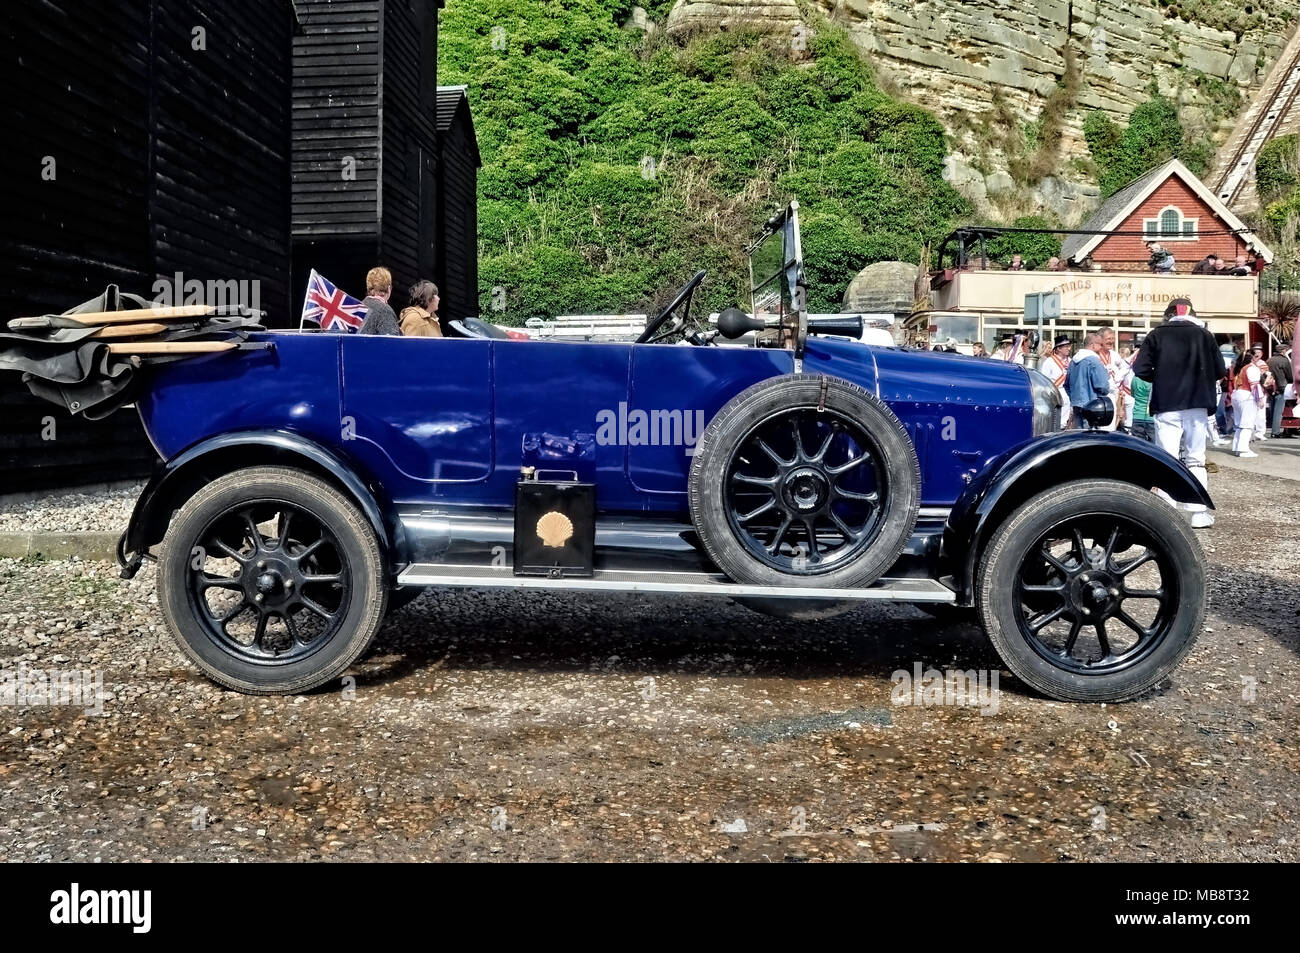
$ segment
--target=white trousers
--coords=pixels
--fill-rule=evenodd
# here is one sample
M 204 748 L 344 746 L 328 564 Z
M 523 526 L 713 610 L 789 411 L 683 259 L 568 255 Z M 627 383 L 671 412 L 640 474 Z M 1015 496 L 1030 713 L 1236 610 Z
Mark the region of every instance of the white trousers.
M 1208 419 L 1204 410 L 1196 409 L 1163 412 L 1154 415 L 1156 442 L 1170 455 L 1181 460 L 1203 486 L 1208 489 L 1208 475 L 1206 469 L 1206 444 L 1208 433 Z M 1205 505 L 1197 503 L 1186 504 L 1179 503 L 1177 508 L 1190 512 L 1206 511 Z
M 1253 395 L 1248 391 L 1241 389 L 1235 389 L 1232 394 L 1232 399 L 1236 428 L 1234 434 L 1232 448 L 1234 452 L 1241 452 L 1249 450 L 1249 444 L 1254 433 L 1257 413 L 1258 409 Z

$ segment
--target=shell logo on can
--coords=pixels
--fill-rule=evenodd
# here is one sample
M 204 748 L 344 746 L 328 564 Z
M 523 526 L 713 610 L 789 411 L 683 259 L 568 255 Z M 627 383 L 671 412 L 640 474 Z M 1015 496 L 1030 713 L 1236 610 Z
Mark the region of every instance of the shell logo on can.
M 573 535 L 573 525 L 569 518 L 559 511 L 551 511 L 540 517 L 536 526 L 536 532 L 539 538 L 546 547 L 561 548 Z

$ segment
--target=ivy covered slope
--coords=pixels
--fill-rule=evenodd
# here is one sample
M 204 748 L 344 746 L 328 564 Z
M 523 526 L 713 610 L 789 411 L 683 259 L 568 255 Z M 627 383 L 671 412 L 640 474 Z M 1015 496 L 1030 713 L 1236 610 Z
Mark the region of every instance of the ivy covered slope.
M 1262 237 L 1269 242 L 1277 255 L 1274 267 L 1284 287 L 1293 290 L 1300 289 L 1300 134 L 1277 137 L 1261 148 L 1257 155 L 1255 169 L 1257 193 L 1264 212 Z
M 1205 175 L 1213 157 L 1213 148 L 1206 140 L 1197 140 L 1188 134 L 1181 123 L 1176 105 L 1168 99 L 1158 95 L 1133 109 L 1126 126 L 1119 126 L 1100 110 L 1091 111 L 1084 122 L 1084 135 L 1098 170 L 1098 181 L 1103 197 L 1107 197 L 1134 179 L 1171 158 L 1177 157 L 1197 176 Z
M 708 312 L 743 300 L 747 277 L 742 250 L 766 215 L 791 196 L 801 201 L 811 310 L 836 311 L 850 279 L 866 264 L 891 258 L 918 262 L 922 246 L 969 218 L 969 204 L 940 178 L 946 147 L 944 130 L 931 113 L 885 95 L 845 32 L 823 21 L 815 23 L 805 51 L 792 50 L 791 37 L 742 31 L 674 39 L 620 28 L 631 12 L 629 0 L 451 0 L 440 17 L 439 83 L 468 85 L 483 162 L 479 180 L 480 302 L 484 314 L 492 313 L 492 288 L 504 288 L 506 309 L 493 318 L 512 325 L 536 315 L 652 311 L 700 267 L 710 272 L 695 301 Z

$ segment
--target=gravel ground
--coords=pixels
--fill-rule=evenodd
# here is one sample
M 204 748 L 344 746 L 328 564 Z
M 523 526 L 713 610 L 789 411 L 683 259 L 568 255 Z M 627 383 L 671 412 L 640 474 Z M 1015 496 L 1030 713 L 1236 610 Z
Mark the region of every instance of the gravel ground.
M 1161 689 L 1139 702 L 1107 707 L 1055 703 L 1030 695 L 1005 671 L 996 714 L 958 707 L 892 706 L 890 673 L 914 667 L 996 668 L 998 662 L 977 627 L 936 621 L 908 606 L 873 606 L 821 623 L 784 624 L 722 601 L 431 592 L 391 617 L 371 654 L 355 669 L 355 688 L 287 698 L 254 698 L 218 690 L 179 657 L 159 618 L 151 568 L 128 584 L 102 563 L 0 561 L 0 668 L 102 669 L 106 696 L 102 718 L 72 707 L 0 709 L 0 860 L 456 859 L 813 860 L 1300 860 L 1296 685 L 1300 669 L 1295 575 L 1300 483 L 1227 468 L 1212 479 L 1222 507 L 1216 527 L 1202 534 L 1211 563 L 1209 620 L 1193 654 Z
M 141 482 L 91 490 L 68 490 L 56 492 L 38 500 L 0 498 L 0 533 L 93 531 L 120 532 L 126 529 L 135 503 L 145 484 Z

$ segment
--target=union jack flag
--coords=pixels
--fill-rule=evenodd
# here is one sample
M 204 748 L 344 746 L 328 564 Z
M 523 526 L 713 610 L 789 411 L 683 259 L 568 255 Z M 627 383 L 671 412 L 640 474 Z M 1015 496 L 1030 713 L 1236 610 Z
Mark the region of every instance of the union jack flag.
M 309 280 L 299 327 L 307 320 L 319 324 L 323 330 L 351 332 L 360 329 L 368 313 L 362 302 L 348 295 L 312 269 Z

